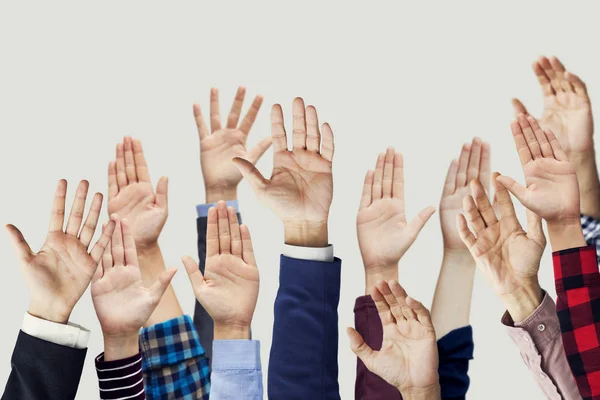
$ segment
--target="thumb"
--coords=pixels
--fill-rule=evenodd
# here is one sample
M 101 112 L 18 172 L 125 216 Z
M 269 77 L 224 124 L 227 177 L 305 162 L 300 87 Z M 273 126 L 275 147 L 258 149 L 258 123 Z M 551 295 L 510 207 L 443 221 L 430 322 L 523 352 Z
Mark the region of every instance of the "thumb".
M 199 268 L 198 264 L 189 256 L 184 256 L 186 257 L 181 258 L 193 288 L 195 292 L 202 287 L 205 283 L 203 275 Z
M 252 164 L 256 164 L 256 163 L 260 158 L 268 149 L 272 143 L 272 139 L 269 135 L 269 137 L 264 138 L 254 147 L 249 151 L 248 155 L 248 159 Z
M 512 101 L 512 105 L 515 115 L 517 115 L 521 113 L 527 115 L 528 113 L 527 109 L 526 108 L 521 101 L 515 98 L 513 98 Z
M 535 240 L 536 242 L 541 243 L 545 246 L 546 240 L 543 230 L 542 222 L 542 218 L 538 215 L 532 211 L 526 208 L 527 232 L 527 236 Z
M 16 226 L 9 224 L 5 226 L 19 257 L 24 261 L 29 261 L 33 255 L 33 253 L 31 249 L 20 230 Z
M 159 180 L 157 184 L 156 191 L 156 205 L 161 208 L 167 208 L 168 204 L 168 178 L 163 176 Z
M 372 349 L 364 340 L 361 334 L 357 332 L 354 328 L 348 326 L 347 330 L 347 334 L 349 338 L 350 344 L 351 349 L 356 356 L 362 361 L 369 370 L 371 370 L 371 360 L 375 353 Z
M 259 189 L 266 185 L 267 181 L 254 165 L 249 161 L 239 157 L 237 157 L 232 160 L 241 173 L 243 177 L 247 180 L 255 192 L 255 193 L 259 191 Z
M 419 214 L 410 222 L 408 226 L 411 233 L 413 233 L 414 237 L 418 236 L 418 235 L 424 226 L 430 218 L 434 213 L 436 209 L 432 206 L 429 206 L 419 212 Z
M 175 268 L 169 268 L 161 273 L 156 281 L 152 285 L 150 288 L 150 292 L 155 303 L 158 304 L 164 293 L 169 286 L 173 277 L 178 270 Z
M 526 199 L 527 189 L 522 185 L 518 183 L 513 179 L 507 176 L 501 175 L 496 178 L 498 182 L 499 182 L 509 191 L 527 208 Z

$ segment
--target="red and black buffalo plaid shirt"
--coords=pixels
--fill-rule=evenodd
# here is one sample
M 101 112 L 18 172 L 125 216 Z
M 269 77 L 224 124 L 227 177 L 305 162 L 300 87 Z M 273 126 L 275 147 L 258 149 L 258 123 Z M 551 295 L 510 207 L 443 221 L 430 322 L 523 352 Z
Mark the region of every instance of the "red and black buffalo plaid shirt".
M 554 252 L 553 257 L 556 290 L 558 295 L 557 304 L 557 312 L 561 329 L 564 348 L 569 365 L 576 380 L 580 393 L 584 400 L 600 400 L 600 276 L 595 245 Z

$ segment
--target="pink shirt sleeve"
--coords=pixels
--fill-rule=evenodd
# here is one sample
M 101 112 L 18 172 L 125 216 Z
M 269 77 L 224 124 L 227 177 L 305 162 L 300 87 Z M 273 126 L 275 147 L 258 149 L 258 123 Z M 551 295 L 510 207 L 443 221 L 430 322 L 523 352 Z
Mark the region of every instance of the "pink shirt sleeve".
M 507 311 L 501 321 L 506 327 L 508 334 L 519 349 L 523 360 L 532 373 L 534 378 L 548 399 L 580 400 L 581 398 L 574 378 L 572 374 L 564 352 L 560 328 L 556 310 L 555 304 L 548 294 L 544 293 L 543 299 L 539 307 L 526 319 L 519 323 L 515 324 Z

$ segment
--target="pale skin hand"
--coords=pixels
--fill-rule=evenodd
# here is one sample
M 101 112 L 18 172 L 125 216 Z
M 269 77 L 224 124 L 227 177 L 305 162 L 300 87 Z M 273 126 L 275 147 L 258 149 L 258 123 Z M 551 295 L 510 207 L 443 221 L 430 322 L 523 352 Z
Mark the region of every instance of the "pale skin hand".
M 352 350 L 371 372 L 376 374 L 399 390 L 403 397 L 414 398 L 439 399 L 438 356 L 436 336 L 429 312 L 421 303 L 409 297 L 397 281 L 391 280 L 390 282 L 378 281 L 372 295 L 383 325 L 383 339 L 381 350 L 375 351 L 367 345 L 361 335 L 353 327 L 347 330 Z
M 242 158 L 235 158 L 234 162 L 253 189 L 260 201 L 272 209 L 284 223 L 286 243 L 302 246 L 322 247 L 328 245 L 327 226 L 328 216 L 333 194 L 332 162 L 334 151 L 334 143 L 333 132 L 326 122 L 319 128 L 317 113 L 315 108 L 311 106 L 305 107 L 302 98 L 295 98 L 293 104 L 293 151 L 288 150 L 281 106 L 277 104 L 273 106 L 271 114 L 274 161 L 271 179 L 264 178 L 251 162 Z
M 489 184 L 491 175 L 490 166 L 490 147 L 476 136 L 471 142 L 463 145 L 459 157 L 451 162 L 446 178 L 440 202 L 440 219 L 444 249 L 442 262 L 431 309 L 432 317 L 438 336 L 442 337 L 453 330 L 467 326 L 469 322 L 475 272 L 475 261 L 460 238 L 456 225 L 456 218 L 462 211 L 462 199 L 469 194 L 469 182 L 475 179 L 479 179 L 483 182 L 485 190 L 489 190 Z
M 117 145 L 116 156 L 116 161 L 109 164 L 108 175 L 109 186 L 108 191 L 108 209 L 109 215 L 115 215 L 121 219 L 127 219 L 133 230 L 133 234 L 138 251 L 157 245 L 157 241 L 168 216 L 167 200 L 168 196 L 168 181 L 166 177 L 161 177 L 154 192 L 140 140 L 125 137 L 123 142 Z
M 479 180 L 471 182 L 471 194 L 462 199 L 466 217 L 461 214 L 457 215 L 457 227 L 461 238 L 484 273 L 496 293 L 505 303 L 511 316 L 515 322 L 520 322 L 527 318 L 540 305 L 542 293 L 538 280 L 538 273 L 541 257 L 546 244 L 540 217 L 528 210 L 527 217 L 528 232 L 524 231 L 516 216 L 514 207 L 509 193 L 498 178 L 499 174 L 495 173 L 493 181 L 495 191 L 494 208 L 491 204 Z M 493 208 L 499 210 L 501 216 L 499 221 Z M 473 231 L 469 230 L 467 220 Z
M 246 146 L 248 135 L 259 111 L 263 100 L 262 96 L 256 96 L 243 120 L 239 123 L 246 91 L 245 87 L 239 87 L 229 114 L 226 125 L 222 127 L 219 105 L 219 96 L 218 89 L 214 88 L 211 91 L 210 106 L 210 131 L 206 124 L 199 104 L 194 104 L 193 110 L 200 141 L 200 158 L 205 187 L 207 203 L 214 203 L 220 200 L 233 200 L 237 198 L 237 185 L 242 180 L 242 175 L 232 162 L 232 158 L 239 157 L 244 158 L 255 164 L 258 160 L 271 145 L 271 137 L 265 138 L 254 147 L 248 151 Z
M 593 151 L 593 120 L 590 101 L 585 83 L 576 75 L 567 71 L 562 63 L 555 57 L 540 57 L 532 66 L 542 90 L 544 98 L 544 109 L 539 123 L 546 129 L 553 131 L 557 136 L 562 148 L 568 157 L 575 156 Z M 513 105 L 517 114 L 527 114 L 527 110 L 519 100 L 513 98 Z
M 97 224 L 102 203 L 102 196 L 99 192 L 94 195 L 86 220 L 81 227 L 89 185 L 88 181 L 81 181 L 77 189 L 75 199 L 65 228 L 63 228 L 67 187 L 67 182 L 61 179 L 57 186 L 47 238 L 40 252 L 34 253 L 25 240 L 21 232 L 13 225 L 6 226 L 8 232 L 18 253 L 25 278 L 30 291 L 30 304 L 29 313 L 33 316 L 57 323 L 66 324 L 73 308 L 85 291 L 91 281 L 104 249 L 108 244 L 115 227 L 115 222 L 111 220 L 103 228 L 101 238 L 89 249 Z
M 524 206 L 547 221 L 551 245 L 553 251 L 586 245 L 581 228 L 579 214 L 580 210 L 578 180 L 574 168 L 568 159 L 555 135 L 550 131 L 544 132 L 533 117 L 520 114 L 515 121 L 510 125 L 525 176 L 526 188 L 513 179 L 505 176 L 501 176 L 497 178 Z
M 214 321 L 214 336 L 215 340 L 232 339 L 250 339 L 250 327 L 257 300 L 259 288 L 259 272 L 257 268 L 250 235 L 248 228 L 244 225 L 239 225 L 235 209 L 231 207 L 227 208 L 224 201 L 220 201 L 217 206 L 209 209 L 207 222 L 206 263 L 204 276 L 201 272 L 196 262 L 190 257 L 184 257 L 183 262 L 190 279 L 196 298 L 207 311 Z
M 368 171 L 365 178 L 363 191 L 357 221 L 357 228 L 358 240 L 365 268 L 366 282 L 366 293 L 370 294 L 376 281 L 383 279 L 393 280 L 397 278 L 399 260 L 413 243 L 421 230 L 436 209 L 431 206 L 425 208 L 409 223 L 406 219 L 404 197 L 403 160 L 402 153 L 395 153 L 393 148 L 388 148 L 385 154 L 379 154 L 377 161 L 375 171 Z
M 135 355 L 139 351 L 137 341 L 139 331 L 155 309 L 175 273 L 176 269 L 165 270 L 149 288 L 144 287 L 139 266 L 136 248 L 131 228 L 127 220 L 119 220 L 115 216 L 116 226 L 109 246 L 103 254 L 102 261 L 98 267 L 92 281 L 91 292 L 93 302 L 103 333 L 105 345 L 105 361 L 125 358 Z
M 485 190 L 489 190 L 491 172 L 490 161 L 490 148 L 488 143 L 482 143 L 478 137 L 473 139 L 472 143 L 463 145 L 459 159 L 452 161 L 448 171 L 439 207 L 442 233 L 445 250 L 453 251 L 458 250 L 466 250 L 465 244 L 461 241 L 456 226 L 456 218 L 462 211 L 462 201 L 465 196 L 469 195 L 469 183 L 474 179 L 479 179 L 484 186 Z

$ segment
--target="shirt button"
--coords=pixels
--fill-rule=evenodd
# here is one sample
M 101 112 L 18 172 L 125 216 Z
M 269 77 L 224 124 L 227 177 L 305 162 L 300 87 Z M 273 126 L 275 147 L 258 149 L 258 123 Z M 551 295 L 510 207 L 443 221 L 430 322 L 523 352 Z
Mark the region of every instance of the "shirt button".
M 538 331 L 542 332 L 545 331 L 546 328 L 544 324 L 539 324 L 537 327 Z

